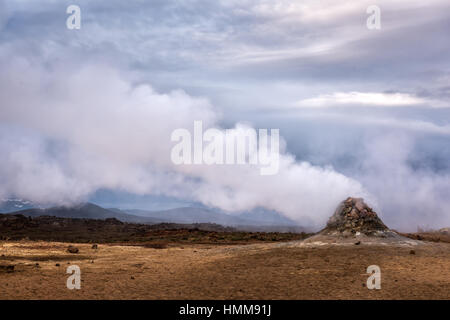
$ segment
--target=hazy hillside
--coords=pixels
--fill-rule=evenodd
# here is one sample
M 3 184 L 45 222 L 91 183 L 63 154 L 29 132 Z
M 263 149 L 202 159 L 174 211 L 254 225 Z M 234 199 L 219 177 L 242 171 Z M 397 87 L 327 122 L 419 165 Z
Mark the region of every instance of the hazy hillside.
M 79 205 L 72 207 L 54 207 L 46 209 L 28 209 L 15 212 L 15 213 L 33 217 L 42 216 L 51 216 L 67 218 L 101 219 L 114 218 L 124 222 L 147 223 L 159 223 L 161 221 L 150 218 L 135 216 L 122 212 L 118 210 L 112 211 L 90 203 Z
M 292 221 L 282 216 L 275 212 L 262 209 L 242 213 L 239 215 L 232 215 L 221 212 L 217 212 L 206 208 L 188 207 L 177 208 L 159 211 L 150 211 L 134 209 L 128 210 L 122 210 L 114 208 L 106 209 L 91 203 L 86 203 L 71 207 L 67 207 L 33 208 L 22 210 L 17 210 L 18 206 L 12 207 L 5 207 L 5 209 L 12 208 L 14 210 L 6 211 L 2 213 L 12 212 L 32 217 L 45 216 L 50 216 L 66 218 L 101 219 L 115 218 L 123 222 L 142 223 L 146 224 L 171 223 L 186 224 L 205 223 L 209 223 L 235 227 L 240 230 L 266 232 L 266 231 L 289 232 L 300 232 L 305 230 Z
M 256 209 L 249 211 L 244 212 L 239 215 L 240 218 L 253 221 L 258 221 L 260 226 L 298 226 L 298 224 L 292 220 L 283 216 L 277 212 L 271 210 L 267 210 L 263 208 L 256 208 Z
M 292 221 L 283 217 L 276 212 L 260 209 L 256 211 L 246 212 L 239 215 L 232 215 L 204 208 L 188 207 L 184 207 L 182 208 L 178 208 L 160 211 L 132 210 L 123 210 L 126 212 L 135 215 L 152 218 L 169 222 L 184 223 L 215 223 L 230 226 L 298 226 Z
M 203 208 L 185 207 L 172 209 L 159 211 L 131 210 L 126 210 L 127 213 L 133 214 L 146 217 L 150 217 L 168 222 L 187 223 L 215 223 L 225 225 L 233 225 L 250 223 L 247 220 Z

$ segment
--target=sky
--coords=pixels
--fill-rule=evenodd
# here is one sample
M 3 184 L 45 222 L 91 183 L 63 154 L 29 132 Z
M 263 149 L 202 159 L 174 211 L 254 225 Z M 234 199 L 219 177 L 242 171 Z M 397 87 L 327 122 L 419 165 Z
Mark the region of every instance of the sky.
M 195 203 L 231 212 L 249 210 L 259 207 L 275 210 L 303 225 L 323 226 L 340 201 L 349 196 L 363 196 L 389 227 L 413 231 L 418 227 L 437 228 L 450 226 L 450 39 L 450 2 L 446 0 L 344 1 L 339 0 L 141 1 L 118 1 L 0 0 L 0 198 L 17 197 L 41 203 L 75 203 L 86 200 L 107 189 L 127 204 L 137 197 L 147 197 L 160 205 L 159 199 L 173 203 Z M 174 165 L 170 160 L 171 134 L 177 128 L 192 128 L 195 120 L 202 120 L 204 127 L 239 130 L 250 128 L 279 129 L 282 138 L 279 173 L 271 176 L 261 176 L 258 169 L 251 166 Z M 68 5 L 78 5 L 81 10 L 81 28 L 72 30 L 66 27 Z M 371 4 L 380 7 L 380 29 L 369 29 L 366 22 L 370 15 L 366 10 Z

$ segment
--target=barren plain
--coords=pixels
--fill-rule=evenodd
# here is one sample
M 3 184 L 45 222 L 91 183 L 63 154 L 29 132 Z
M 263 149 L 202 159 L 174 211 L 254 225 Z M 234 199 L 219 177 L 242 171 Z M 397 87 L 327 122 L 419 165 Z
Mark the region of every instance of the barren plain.
M 303 245 L 301 240 L 273 243 L 257 243 L 242 245 L 218 244 L 173 244 L 166 246 L 99 244 L 97 249 L 93 249 L 91 244 L 72 243 L 80 250 L 75 255 L 67 252 L 68 243 L 57 242 L 20 240 L 22 241 L 0 241 L 0 299 L 450 299 L 450 244 L 429 242 L 411 247 L 407 246 L 355 244 L 345 245 Z M 365 286 L 369 275 L 365 271 L 369 265 L 378 265 L 381 269 L 381 290 L 370 290 Z M 78 265 L 81 270 L 81 290 L 66 288 L 67 277 L 66 268 L 71 265 Z

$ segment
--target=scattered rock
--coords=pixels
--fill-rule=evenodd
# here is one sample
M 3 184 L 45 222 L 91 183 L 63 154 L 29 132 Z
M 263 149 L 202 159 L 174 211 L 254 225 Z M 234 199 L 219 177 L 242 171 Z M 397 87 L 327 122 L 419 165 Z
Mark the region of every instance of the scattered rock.
M 67 247 L 67 252 L 75 254 L 79 252 L 79 249 L 78 248 L 71 245 L 69 245 L 68 249 Z
M 134 280 L 135 279 L 134 276 L 131 276 L 131 280 Z
M 98 249 L 98 245 L 97 244 L 93 244 L 92 247 L 92 249 Z
M 163 249 L 167 248 L 167 245 L 163 243 L 148 243 L 150 244 L 145 244 L 144 247 L 147 248 L 159 249 Z

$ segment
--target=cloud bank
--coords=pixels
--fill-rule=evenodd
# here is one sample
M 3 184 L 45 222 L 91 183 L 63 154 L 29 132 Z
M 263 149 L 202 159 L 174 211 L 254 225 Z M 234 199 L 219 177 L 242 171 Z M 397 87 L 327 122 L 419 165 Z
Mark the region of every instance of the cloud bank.
M 65 27 L 67 1 L 42 0 L 30 1 L 0 1 L 0 196 L 15 195 L 41 202 L 73 203 L 85 199 L 95 190 L 105 188 L 137 194 L 166 195 L 232 211 L 261 206 L 277 210 L 303 224 L 322 224 L 340 200 L 349 195 L 366 197 L 389 226 L 414 230 L 417 225 L 439 227 L 450 225 L 450 204 L 447 196 L 450 192 L 450 137 L 450 69 L 448 32 L 450 17 L 450 3 L 446 0 L 379 1 L 382 19 L 380 31 L 366 29 L 367 8 L 372 1 L 259 0 L 227 1 L 194 0 L 183 2 L 168 0 L 151 2 L 111 0 L 107 2 L 77 1 L 82 11 L 82 28 L 76 32 Z M 278 128 L 285 141 L 279 176 L 262 178 L 258 168 L 247 166 L 174 166 L 170 161 L 170 134 L 174 128 L 191 128 L 194 120 L 202 120 L 205 126 L 221 129 Z
M 0 190 L 0 197 L 18 196 L 37 202 L 60 202 L 71 203 L 84 200 L 99 188 L 116 189 L 139 194 L 160 194 L 198 201 L 206 205 L 230 211 L 245 210 L 260 207 L 276 210 L 301 223 L 321 225 L 339 201 L 348 195 L 369 196 L 358 182 L 335 171 L 330 167 L 318 167 L 305 162 L 296 162 L 293 156 L 285 152 L 281 155 L 279 174 L 272 176 L 261 176 L 258 167 L 250 165 L 226 165 L 221 166 L 193 165 L 176 166 L 169 160 L 173 144 L 170 139 L 172 131 L 178 128 L 192 128 L 194 120 L 202 120 L 205 127 L 215 127 L 224 131 L 218 124 L 219 114 L 206 99 L 192 97 L 181 91 L 175 91 L 165 94 L 155 92 L 151 86 L 146 84 L 134 86 L 124 80 L 117 71 L 108 67 L 85 65 L 79 69 L 60 66 L 47 70 L 28 61 L 19 59 L 2 66 L 0 99 L 3 103 L 0 114 L 2 120 L 0 146 L 2 164 L 0 174 L 3 180 Z M 234 130 L 239 130 L 249 125 L 237 123 Z

